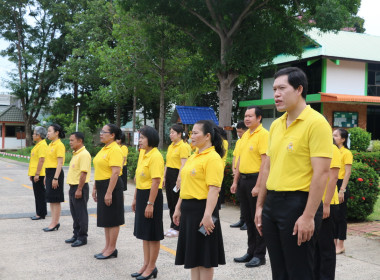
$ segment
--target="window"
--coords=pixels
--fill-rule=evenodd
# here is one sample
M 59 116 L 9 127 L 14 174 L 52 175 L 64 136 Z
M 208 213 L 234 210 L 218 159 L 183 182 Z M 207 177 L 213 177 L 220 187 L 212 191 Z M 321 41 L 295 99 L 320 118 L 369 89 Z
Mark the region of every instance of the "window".
M 368 63 L 368 80 L 367 95 L 370 96 L 380 96 L 380 64 Z
M 24 132 L 25 130 L 23 126 L 7 126 L 6 124 L 5 129 L 5 137 L 16 137 L 16 134 L 19 132 Z

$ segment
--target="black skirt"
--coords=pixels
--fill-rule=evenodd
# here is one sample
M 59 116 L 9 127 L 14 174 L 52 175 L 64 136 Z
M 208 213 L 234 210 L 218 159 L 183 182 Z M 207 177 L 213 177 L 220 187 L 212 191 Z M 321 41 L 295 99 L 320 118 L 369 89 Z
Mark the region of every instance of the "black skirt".
M 127 189 L 127 165 L 125 165 L 124 167 L 123 165 L 122 171 L 122 175 L 120 176 L 123 182 L 123 190 L 126 191 Z
M 177 265 L 184 265 L 185 268 L 193 268 L 201 266 L 206 268 L 217 267 L 226 263 L 225 260 L 224 248 L 222 234 L 219 218 L 219 211 L 217 206 L 215 209 L 213 215 L 219 219 L 215 224 L 215 227 L 211 235 L 205 236 L 198 232 L 199 225 L 203 217 L 206 206 L 206 200 L 198 200 L 194 199 L 188 200 L 183 199 L 181 206 L 181 211 L 180 226 L 175 263 Z
M 56 170 L 56 168 L 46 168 L 46 177 L 45 175 L 46 181 L 46 202 L 51 203 L 55 203 L 64 202 L 64 172 L 62 168 L 58 179 L 58 187 L 55 189 L 52 188 L 52 183 Z
M 118 177 L 118 180 L 112 194 L 112 203 L 109 207 L 104 203 L 104 198 L 106 194 L 110 180 L 96 180 L 97 200 L 97 227 L 114 227 L 122 225 L 125 223 L 124 214 L 124 206 L 123 187 L 123 183 L 120 177 Z
M 163 226 L 163 199 L 162 190 L 159 188 L 156 199 L 154 203 L 153 216 L 151 219 L 145 218 L 145 211 L 149 197 L 150 193 L 150 189 L 145 190 L 137 189 L 136 198 L 136 206 L 134 228 L 134 236 L 139 239 L 147 241 L 159 241 L 164 239 Z

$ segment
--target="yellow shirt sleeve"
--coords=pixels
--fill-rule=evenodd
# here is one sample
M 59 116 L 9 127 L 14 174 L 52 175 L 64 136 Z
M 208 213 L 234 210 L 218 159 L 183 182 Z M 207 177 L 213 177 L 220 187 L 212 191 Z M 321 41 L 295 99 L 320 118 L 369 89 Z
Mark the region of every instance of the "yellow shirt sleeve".
M 310 153 L 310 157 L 323 157 L 332 158 L 332 130 L 329 124 L 323 119 L 323 121 L 317 121 L 313 122 L 310 131 L 309 145 Z
M 211 158 L 209 158 L 205 165 L 205 181 L 207 186 L 212 186 L 221 187 L 223 179 L 224 173 L 224 165 L 223 160 L 220 159 L 220 160 L 215 157 Z
M 56 152 L 57 158 L 61 158 L 60 157 L 64 158 L 65 156 L 65 147 L 63 143 L 59 143 L 57 146 L 57 148 Z
M 269 134 L 268 132 L 264 133 L 261 133 L 260 136 L 258 151 L 259 151 L 260 155 L 266 154 L 267 150 L 268 150 L 268 146 Z
M 80 164 L 79 168 L 81 172 L 91 173 L 91 157 L 89 153 L 82 152 L 80 155 Z
M 339 149 L 334 145 L 336 147 L 333 147 L 333 156 L 331 161 L 330 168 L 340 168 L 341 166 L 341 155 Z
M 185 144 L 181 144 L 180 146 L 180 150 L 179 154 L 181 159 L 187 159 L 189 156 L 189 151 Z
M 118 167 L 122 167 L 123 161 L 123 156 L 121 152 L 120 154 L 120 150 L 116 149 L 111 149 L 108 156 L 109 160 L 108 162 L 108 166 L 113 167 L 111 166 Z
M 155 155 L 154 157 L 153 155 L 149 163 L 149 170 L 150 178 L 162 178 L 164 173 L 164 162 L 159 157 Z
M 343 161 L 344 165 L 349 165 L 353 163 L 353 156 L 351 152 L 352 151 L 350 151 L 347 149 L 345 149 L 345 153 L 343 155 Z
M 47 149 L 47 145 L 41 145 L 41 146 L 38 150 L 38 158 L 44 158 L 46 157 Z

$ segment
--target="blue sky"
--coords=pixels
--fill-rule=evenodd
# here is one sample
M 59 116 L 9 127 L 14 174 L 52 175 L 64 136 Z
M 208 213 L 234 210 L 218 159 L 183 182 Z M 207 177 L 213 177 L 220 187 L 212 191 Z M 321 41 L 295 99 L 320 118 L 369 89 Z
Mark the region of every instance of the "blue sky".
M 367 34 L 375 35 L 380 36 L 380 19 L 379 15 L 380 7 L 380 0 L 362 0 L 360 9 L 358 15 L 365 19 L 365 23 L 364 25 Z M 6 81 L 3 80 L 9 79 L 8 72 L 13 70 L 15 70 L 15 65 L 9 62 L 6 58 L 0 57 L 0 94 L 10 91 L 5 87 Z M 8 43 L 0 38 L 0 50 L 6 49 Z

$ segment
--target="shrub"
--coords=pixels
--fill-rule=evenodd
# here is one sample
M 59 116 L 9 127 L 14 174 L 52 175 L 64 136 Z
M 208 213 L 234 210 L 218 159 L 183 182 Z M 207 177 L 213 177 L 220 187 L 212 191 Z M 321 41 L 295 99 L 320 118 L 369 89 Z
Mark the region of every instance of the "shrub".
M 373 212 L 376 201 L 380 192 L 379 187 L 379 177 L 373 168 L 364 163 L 360 162 L 354 162 L 352 166 L 352 171 L 350 179 L 348 184 L 349 194 L 347 203 L 348 211 L 348 219 L 356 221 L 363 221 Z
M 225 201 L 232 202 L 235 206 L 238 202 L 236 195 L 231 193 L 230 190 L 230 188 L 233 182 L 233 174 L 232 165 L 231 161 L 228 161 L 228 156 L 227 159 L 226 165 L 224 171 L 224 178 L 222 184 L 222 185 L 225 191 Z
M 380 152 L 380 140 L 374 140 L 372 143 L 372 152 Z
M 128 173 L 128 177 L 131 179 L 133 179 L 135 175 L 135 173 L 137 166 L 139 154 L 135 147 L 128 147 L 127 165 Z
M 362 152 L 352 151 L 353 156 L 355 161 L 359 161 L 368 165 L 374 169 L 375 169 L 376 172 L 380 173 L 380 151 L 378 152 Z
M 350 149 L 358 151 L 366 151 L 369 146 L 371 138 L 371 133 L 368 132 L 358 127 L 356 127 L 348 130 L 350 136 L 349 136 L 351 144 L 350 145 Z

